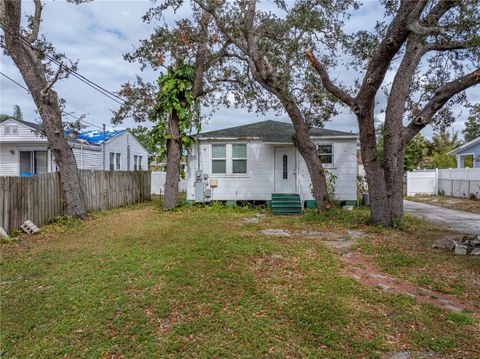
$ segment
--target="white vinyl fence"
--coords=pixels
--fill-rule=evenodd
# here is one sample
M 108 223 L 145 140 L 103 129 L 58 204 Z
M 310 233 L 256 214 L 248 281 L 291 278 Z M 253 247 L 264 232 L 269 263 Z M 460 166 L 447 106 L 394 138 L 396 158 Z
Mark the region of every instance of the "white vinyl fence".
M 407 196 L 414 196 L 418 194 L 437 195 L 441 195 L 457 197 L 466 197 L 474 196 L 480 199 L 480 169 L 476 168 L 472 169 L 468 168 L 459 168 L 457 169 L 445 169 L 423 170 L 419 170 L 411 172 L 407 172 Z
M 164 194 L 165 187 L 166 173 L 167 172 L 157 171 L 152 171 L 151 174 L 151 194 L 160 195 Z M 182 178 L 179 183 L 179 192 L 185 192 L 186 190 L 186 181 Z

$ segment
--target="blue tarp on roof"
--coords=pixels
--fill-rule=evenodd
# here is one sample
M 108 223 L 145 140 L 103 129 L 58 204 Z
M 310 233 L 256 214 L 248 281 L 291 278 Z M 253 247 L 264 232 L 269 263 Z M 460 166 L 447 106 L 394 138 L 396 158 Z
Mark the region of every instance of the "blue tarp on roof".
M 105 138 L 103 131 L 97 130 L 91 130 L 87 131 L 82 131 L 77 137 L 78 140 L 83 140 L 89 143 L 90 144 L 95 144 L 97 145 L 103 143 L 104 140 L 108 140 L 113 137 L 126 131 L 127 130 L 107 130 L 105 133 Z

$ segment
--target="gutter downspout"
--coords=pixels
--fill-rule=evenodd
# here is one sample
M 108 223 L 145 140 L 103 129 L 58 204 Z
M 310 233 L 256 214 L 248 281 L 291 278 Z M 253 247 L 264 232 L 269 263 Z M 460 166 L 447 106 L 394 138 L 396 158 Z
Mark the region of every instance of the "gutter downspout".
M 103 129 L 103 135 L 104 137 L 102 145 L 102 150 L 103 166 L 103 170 L 105 171 L 106 158 L 105 157 L 105 137 L 106 135 L 105 124 L 102 125 Z

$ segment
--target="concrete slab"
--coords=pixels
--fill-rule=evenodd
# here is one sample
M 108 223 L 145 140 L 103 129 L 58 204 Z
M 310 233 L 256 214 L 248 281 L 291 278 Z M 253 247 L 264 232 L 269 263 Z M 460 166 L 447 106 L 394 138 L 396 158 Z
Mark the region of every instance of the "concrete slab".
M 450 228 L 466 234 L 471 234 L 476 235 L 480 234 L 480 215 L 478 214 L 455 210 L 443 208 L 426 204 L 404 200 L 404 210 L 408 213 L 423 218 L 428 221 L 444 225 Z

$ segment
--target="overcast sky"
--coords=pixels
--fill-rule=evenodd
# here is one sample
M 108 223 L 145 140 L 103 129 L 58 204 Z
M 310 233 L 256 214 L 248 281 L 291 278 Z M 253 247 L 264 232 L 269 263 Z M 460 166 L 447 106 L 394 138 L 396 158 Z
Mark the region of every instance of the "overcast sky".
M 132 50 L 141 39 L 147 38 L 153 29 L 153 25 L 143 24 L 141 17 L 151 5 L 151 1 L 125 1 L 121 0 L 111 1 L 96 1 L 78 6 L 60 1 L 47 1 L 44 6 L 41 33 L 56 46 L 57 50 L 64 53 L 72 60 L 79 60 L 79 73 L 110 91 L 118 91 L 121 84 L 134 79 L 136 74 L 140 72 L 139 66 L 123 60 L 122 55 Z M 120 106 L 73 77 L 57 83 L 54 88 L 67 102 L 66 112 L 73 112 L 78 115 L 86 114 L 85 120 L 97 125 L 105 124 L 110 128 L 111 111 Z M 22 109 L 25 120 L 39 121 L 33 101 L 27 92 L 0 75 L 0 112 L 10 114 L 14 105 L 18 104 Z M 217 111 L 208 124 L 204 125 L 204 130 L 210 130 L 269 119 L 288 121 L 288 117 L 284 114 L 279 115 L 271 114 L 258 116 L 241 109 L 230 108 Z M 347 22 L 347 31 L 354 31 L 373 26 L 376 20 L 381 19 L 383 12 L 378 1 L 364 1 L 364 6 Z M 326 128 L 358 132 L 358 125 L 349 110 L 345 110 L 331 122 L 326 124 Z M 21 75 L 9 57 L 2 54 L 0 71 L 24 85 Z M 351 83 L 352 73 L 341 69 L 336 74 L 339 80 L 345 83 Z M 467 114 L 464 110 L 454 125 L 455 130 L 462 130 Z M 480 89 L 469 90 L 469 99 L 473 102 L 480 102 Z M 33 2 L 23 1 L 23 13 L 29 14 L 33 13 Z M 148 80 L 153 80 L 159 75 L 150 70 L 141 75 Z M 117 127 L 133 127 L 137 125 L 132 121 L 127 121 L 122 125 Z M 428 127 L 423 133 L 429 137 L 432 131 Z

